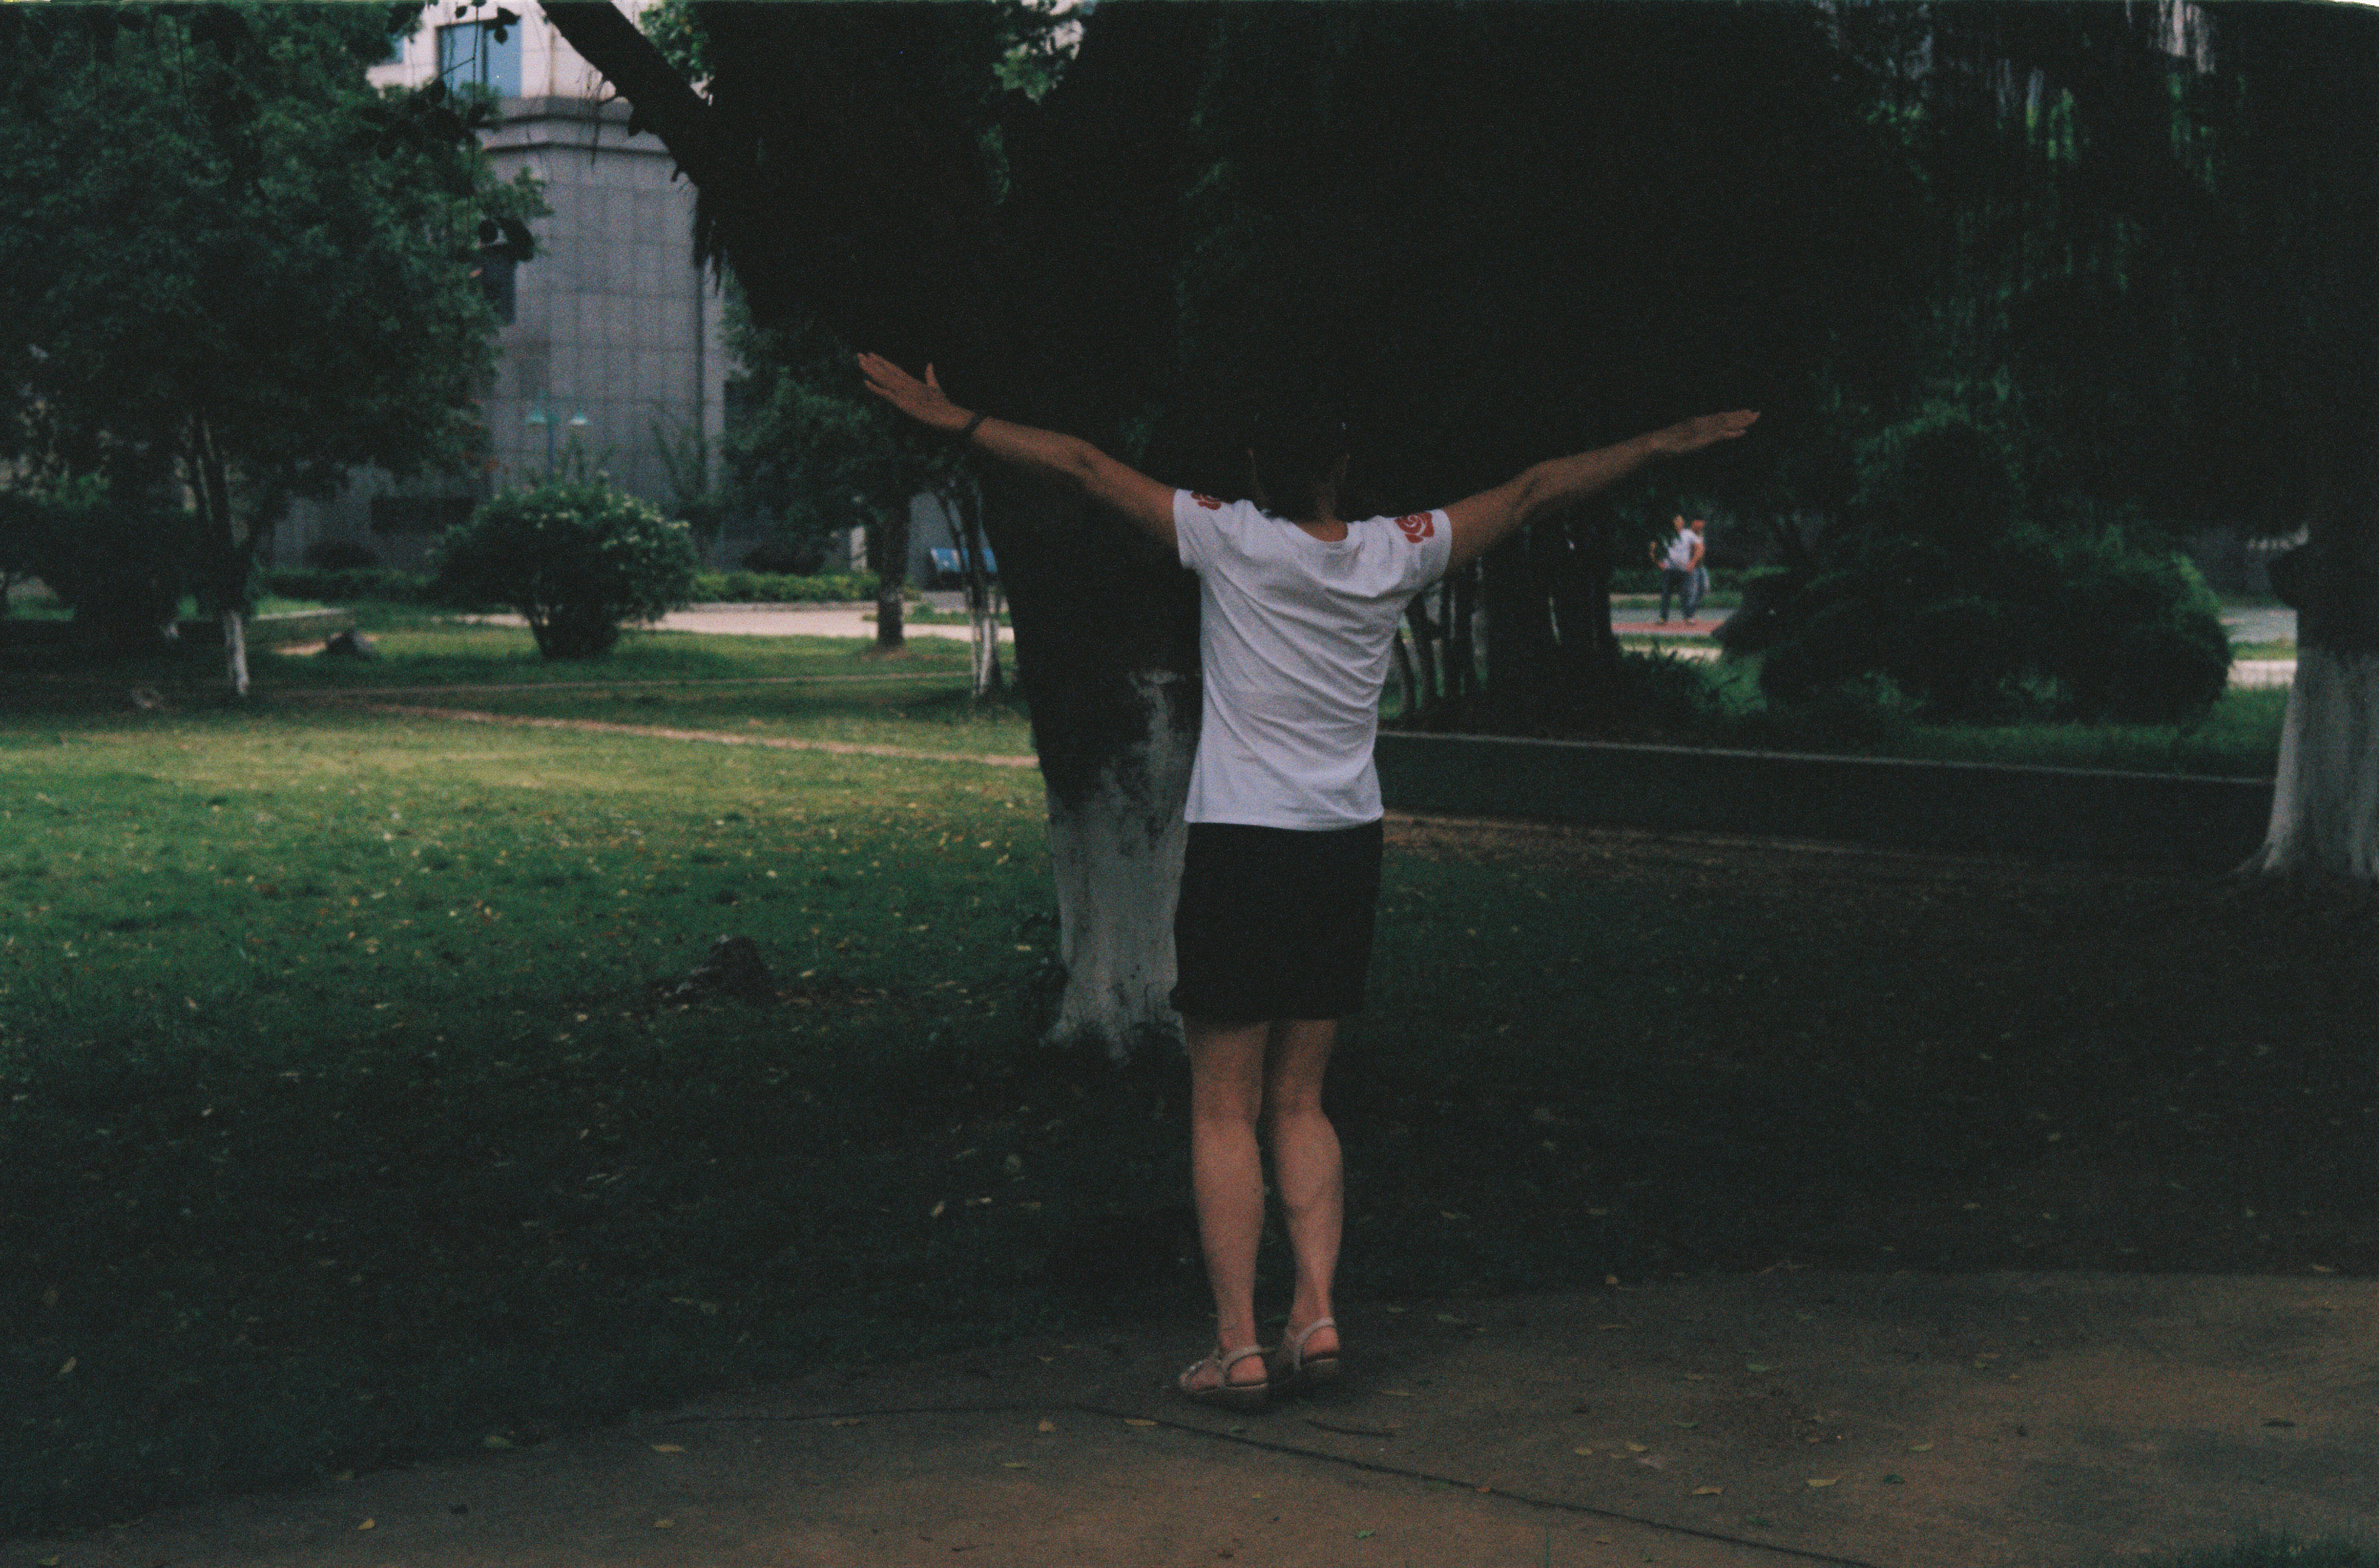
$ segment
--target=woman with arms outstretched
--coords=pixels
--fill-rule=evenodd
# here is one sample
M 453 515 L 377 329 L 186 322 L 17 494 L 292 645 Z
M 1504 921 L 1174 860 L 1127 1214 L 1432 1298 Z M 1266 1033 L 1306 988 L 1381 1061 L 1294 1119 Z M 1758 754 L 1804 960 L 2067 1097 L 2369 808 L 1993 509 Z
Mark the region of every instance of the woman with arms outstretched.
M 1743 435 L 1758 416 L 1747 411 L 1700 416 L 1596 451 L 1539 464 L 1502 486 L 1432 512 L 1347 522 L 1337 515 L 1348 459 L 1343 435 L 1324 422 L 1258 431 L 1250 451 L 1251 501 L 1230 502 L 1163 485 L 1073 437 L 990 417 L 951 404 L 928 368 L 922 382 L 880 356 L 858 356 L 868 389 L 905 414 L 1008 464 L 1063 481 L 1159 541 L 1201 577 L 1204 711 L 1184 814 L 1190 827 L 1175 926 L 1177 983 L 1170 998 L 1184 1019 L 1191 1070 L 1192 1179 L 1204 1260 L 1216 1307 L 1217 1346 L 1177 1380 L 1185 1395 L 1234 1408 L 1260 1407 L 1273 1393 L 1335 1376 L 1340 1347 L 1330 1297 L 1344 1220 L 1341 1151 L 1320 1099 L 1339 1019 L 1360 1010 L 1380 876 L 1383 813 L 1371 752 L 1395 627 L 1409 597 L 1536 516 L 1600 490 L 1647 464 Z M 1268 1354 L 1259 1343 L 1253 1300 L 1254 1263 L 1265 1207 L 1258 1130 L 1270 1146 L 1298 1277 L 1282 1343 Z

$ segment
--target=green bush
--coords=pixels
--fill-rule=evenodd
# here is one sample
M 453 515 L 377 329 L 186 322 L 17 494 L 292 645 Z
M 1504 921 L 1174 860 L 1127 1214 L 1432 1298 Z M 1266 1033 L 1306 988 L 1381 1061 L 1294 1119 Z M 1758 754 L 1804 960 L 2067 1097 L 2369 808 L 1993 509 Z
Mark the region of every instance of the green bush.
M 127 651 L 157 646 L 173 619 L 190 573 L 199 540 L 195 522 L 188 510 L 124 496 L 99 478 L 89 478 L 38 491 L 0 491 L 0 561 L 8 572 L 38 575 L 57 601 L 72 608 L 78 638 Z
M 2230 657 L 2217 602 L 2190 563 L 2175 553 L 2135 549 L 2116 531 L 2074 539 L 2023 526 L 2011 531 L 1979 552 L 1956 552 L 1933 540 L 1901 537 L 1867 541 L 1785 597 L 1726 645 L 1737 653 L 1765 644 L 1761 688 L 1773 702 L 1805 705 L 1845 681 L 1879 674 L 1934 717 L 1971 722 L 2033 717 L 2105 723 L 2180 723 L 2204 714 L 2226 688 Z
M 855 602 L 874 600 L 879 581 L 874 573 L 803 576 L 748 571 L 697 573 L 694 597 L 702 601 L 737 603 Z
M 2005 443 L 1953 410 L 1934 409 L 1874 439 L 1861 453 L 1866 474 L 1842 524 L 1808 573 L 1757 579 L 1720 635 L 1729 653 L 1764 652 L 1760 688 L 1773 703 L 1807 706 L 1847 683 L 1878 676 L 1928 718 L 1963 723 L 2036 718 L 2143 724 L 2184 723 L 2204 715 L 2226 690 L 2230 654 L 2217 603 L 2193 568 L 2176 552 L 2136 546 L 2118 529 L 2056 533 L 2027 521 L 2021 464 Z
M 663 520 L 654 507 L 596 482 L 557 482 L 500 494 L 479 507 L 469 521 L 450 530 L 440 546 L 436 592 L 448 599 L 502 603 L 525 616 L 542 655 L 559 659 L 597 657 L 615 646 L 623 622 L 652 621 L 690 600 L 694 587 L 696 553 L 686 525 Z

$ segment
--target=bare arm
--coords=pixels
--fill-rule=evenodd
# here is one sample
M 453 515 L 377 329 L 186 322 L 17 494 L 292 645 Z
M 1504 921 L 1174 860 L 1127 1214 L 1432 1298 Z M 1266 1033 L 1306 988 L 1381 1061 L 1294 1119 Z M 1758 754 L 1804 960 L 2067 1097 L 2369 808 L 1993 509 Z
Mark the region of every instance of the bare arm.
M 1172 551 L 1178 549 L 1173 515 L 1174 488 L 1156 482 L 1075 437 L 970 413 L 950 402 L 940 389 L 930 365 L 922 382 L 877 355 L 862 354 L 857 358 L 868 390 L 918 422 L 956 436 L 973 427 L 970 443 L 1003 462 L 1055 477 L 1117 513 Z
M 1451 525 L 1452 549 L 1448 571 L 1461 568 L 1532 517 L 1605 488 L 1652 461 L 1683 455 L 1744 434 L 1759 416 L 1750 410 L 1700 416 L 1601 449 L 1535 464 L 1507 483 L 1445 507 Z

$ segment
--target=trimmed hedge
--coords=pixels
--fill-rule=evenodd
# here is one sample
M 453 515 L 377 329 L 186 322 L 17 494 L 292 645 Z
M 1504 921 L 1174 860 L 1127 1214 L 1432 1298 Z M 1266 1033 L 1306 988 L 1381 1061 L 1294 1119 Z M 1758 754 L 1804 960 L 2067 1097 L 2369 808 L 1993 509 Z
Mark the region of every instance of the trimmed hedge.
M 1650 566 L 1622 566 L 1614 567 L 1611 584 L 1611 593 L 1641 596 L 1657 596 L 1660 590 L 1661 571 Z M 1709 569 L 1710 592 L 1734 592 L 1740 590 L 1748 579 L 1775 570 L 1771 568 L 1715 567 Z
M 361 600 L 434 605 L 448 603 L 434 589 L 434 580 L 426 574 L 384 568 L 332 568 L 278 567 L 258 573 L 263 590 L 278 597 L 335 604 Z M 694 602 L 767 603 L 871 602 L 876 597 L 877 577 L 870 573 L 805 576 L 738 571 L 697 573 L 694 579 Z
M 333 603 L 370 600 L 401 603 L 436 603 L 430 576 L 380 567 L 325 568 L 307 566 L 272 568 L 257 574 L 264 591 L 280 597 Z
M 877 574 L 866 573 L 803 576 L 746 571 L 706 572 L 696 575 L 694 593 L 696 601 L 736 603 L 797 603 L 872 601 L 877 596 Z

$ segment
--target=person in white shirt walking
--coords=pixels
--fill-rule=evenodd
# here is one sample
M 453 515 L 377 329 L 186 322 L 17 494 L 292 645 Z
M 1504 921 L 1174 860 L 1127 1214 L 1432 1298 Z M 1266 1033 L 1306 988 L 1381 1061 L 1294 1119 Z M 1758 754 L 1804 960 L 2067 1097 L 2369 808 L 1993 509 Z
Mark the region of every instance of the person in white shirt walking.
M 1274 1392 L 1334 1377 L 1340 1352 L 1331 1297 L 1345 1208 L 1340 1148 L 1320 1096 L 1339 1019 L 1361 1010 L 1380 875 L 1383 811 L 1372 754 L 1379 705 L 1399 615 L 1411 596 L 1537 515 L 1601 489 L 1647 464 L 1743 435 L 1758 416 L 1749 411 L 1707 416 L 1583 454 L 1539 464 L 1500 487 L 1437 510 L 1348 522 L 1337 515 L 1348 459 L 1343 433 L 1325 419 L 1276 423 L 1253 434 L 1249 501 L 1228 501 L 1161 485 L 1076 438 L 994 418 L 952 404 L 928 368 L 922 382 L 880 356 L 859 356 L 868 389 L 907 415 L 1010 464 L 1063 480 L 1165 545 L 1201 577 L 1204 709 L 1185 811 L 1190 829 L 1176 922 L 1177 1008 L 1183 1014 L 1191 1070 L 1192 1178 L 1202 1244 L 1216 1310 L 1217 1347 L 1177 1380 L 1184 1394 L 1236 1408 L 1258 1407 Z M 1267 1135 L 1298 1275 L 1283 1342 L 1270 1353 L 1260 1345 L 1253 1302 L 1254 1263 L 1265 1209 L 1259 1129 Z
M 1655 541 L 1650 547 L 1653 561 L 1662 571 L 1659 622 L 1666 623 L 1673 593 L 1679 598 L 1684 623 L 1693 624 L 1706 579 L 1702 574 L 1702 562 L 1705 551 L 1701 530 L 1703 525 L 1698 520 L 1691 524 L 1681 513 L 1673 521 L 1674 533 L 1664 544 Z

